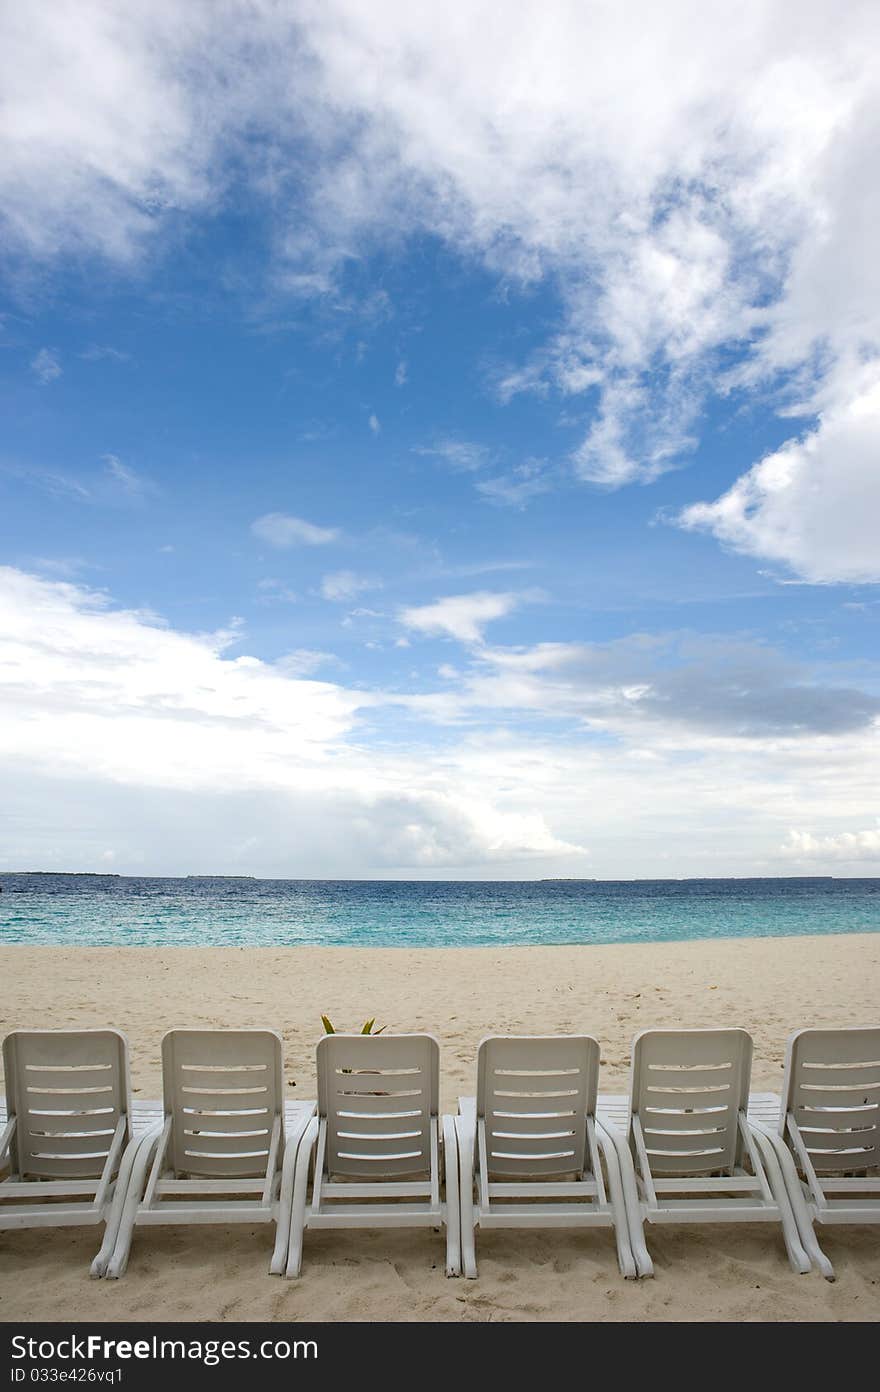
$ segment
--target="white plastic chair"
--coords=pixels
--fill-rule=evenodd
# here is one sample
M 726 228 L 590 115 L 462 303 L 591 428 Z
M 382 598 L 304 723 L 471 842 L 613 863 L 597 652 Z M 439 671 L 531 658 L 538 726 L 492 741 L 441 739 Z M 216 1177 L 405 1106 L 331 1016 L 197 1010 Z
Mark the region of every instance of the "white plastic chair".
M 276 1238 L 271 1269 L 280 1269 L 286 1254 L 293 1179 L 298 1144 L 308 1120 L 307 1115 L 285 1136 L 283 1094 L 282 1041 L 276 1033 L 264 1030 L 213 1030 L 183 1029 L 167 1033 L 162 1044 L 164 1120 L 132 1143 L 130 1178 L 115 1243 L 106 1240 L 92 1267 L 92 1275 L 122 1276 L 127 1265 L 135 1225 L 276 1222 Z
M 308 1125 L 297 1159 L 286 1276 L 300 1275 L 305 1229 L 333 1228 L 446 1227 L 446 1275 L 460 1275 L 460 1228 L 457 1151 L 452 1117 L 439 1117 L 439 1046 L 435 1038 L 424 1034 L 374 1036 L 334 1034 L 321 1039 L 317 1047 L 318 1112 Z M 311 1198 L 307 1197 L 310 1165 L 313 1171 Z M 445 1178 L 445 1200 L 440 1194 Z
M 788 1040 L 780 1115 L 776 1135 L 767 1130 L 775 1144 L 803 1241 L 827 1280 L 834 1280 L 833 1266 L 819 1247 L 812 1224 L 858 1225 L 880 1223 L 880 1027 L 803 1029 Z
M 656 1029 L 638 1034 L 633 1047 L 629 1117 L 626 1137 L 609 1129 L 617 1146 L 630 1218 L 630 1237 L 640 1274 L 650 1274 L 652 1266 L 644 1238 L 644 1223 L 699 1223 L 769 1222 L 780 1223 L 791 1267 L 802 1274 L 811 1270 L 811 1260 L 802 1243 L 774 1146 L 747 1118 L 753 1040 L 742 1029 Z
M 613 1227 L 621 1272 L 627 1277 L 636 1277 L 617 1150 L 595 1118 L 600 1049 L 596 1039 L 586 1036 L 492 1037 L 482 1040 L 477 1054 L 477 1100 L 461 1099 L 455 1123 L 459 1147 L 463 1269 L 466 1277 L 476 1278 L 475 1228 Z
M 0 1135 L 0 1170 L 8 1166 L 11 1175 L 0 1182 L 0 1229 L 67 1226 L 106 1223 L 106 1232 L 115 1238 L 129 1174 L 126 1146 L 131 1137 L 131 1092 L 126 1038 L 113 1029 L 14 1031 L 2 1042 L 8 1119 Z

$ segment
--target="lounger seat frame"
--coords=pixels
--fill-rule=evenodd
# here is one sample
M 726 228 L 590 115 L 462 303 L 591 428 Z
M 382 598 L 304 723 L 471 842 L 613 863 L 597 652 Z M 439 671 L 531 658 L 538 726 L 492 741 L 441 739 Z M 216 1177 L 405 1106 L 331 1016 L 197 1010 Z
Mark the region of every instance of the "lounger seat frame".
M 126 1148 L 131 1138 L 131 1093 L 127 1044 L 123 1035 L 112 1029 L 81 1030 L 14 1031 L 4 1039 L 3 1054 L 7 1099 L 7 1119 L 0 1132 L 0 1170 L 8 1166 L 11 1174 L 0 1182 L 0 1229 L 77 1226 L 106 1222 L 114 1232 L 127 1184 Z
M 317 1046 L 318 1110 L 308 1125 L 299 1149 L 294 1186 L 286 1276 L 300 1276 L 305 1231 L 316 1229 L 446 1227 L 446 1274 L 460 1275 L 460 1225 L 457 1146 L 453 1118 L 439 1115 L 439 1045 L 432 1036 L 415 1034 L 371 1036 L 335 1034 L 322 1039 Z
M 792 1269 L 802 1274 L 812 1270 L 812 1261 L 802 1239 L 775 1148 L 759 1125 L 750 1124 L 747 1114 L 753 1040 L 743 1029 L 656 1030 L 644 1031 L 634 1040 L 628 1117 L 624 1133 L 609 1125 L 607 1129 L 617 1148 L 628 1209 L 633 1253 L 641 1275 L 650 1275 L 653 1267 L 644 1236 L 644 1224 L 779 1223 Z
M 475 1229 L 609 1227 L 614 1229 L 620 1271 L 629 1278 L 636 1275 L 618 1155 L 613 1143 L 595 1117 L 600 1045 L 590 1036 L 491 1036 L 482 1041 L 478 1050 L 476 1099 L 460 1098 L 456 1125 L 460 1170 L 462 1264 L 465 1277 L 477 1277 Z
M 270 1270 L 280 1270 L 286 1254 L 295 1163 L 299 1142 L 309 1121 L 309 1108 L 287 1129 L 284 1124 L 282 1039 L 272 1031 L 254 1029 L 241 1031 L 182 1029 L 167 1033 L 162 1043 L 164 1118 L 130 1146 L 130 1174 L 117 1235 L 112 1243 L 109 1232 L 92 1265 L 92 1275 L 119 1278 L 126 1271 L 134 1230 L 137 1226 L 274 1222 L 277 1230 Z

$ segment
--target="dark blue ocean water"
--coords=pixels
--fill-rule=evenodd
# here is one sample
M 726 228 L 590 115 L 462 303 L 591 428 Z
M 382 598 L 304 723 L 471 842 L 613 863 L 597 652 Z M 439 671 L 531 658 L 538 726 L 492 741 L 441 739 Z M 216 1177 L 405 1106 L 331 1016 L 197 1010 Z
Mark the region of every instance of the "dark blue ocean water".
M 600 943 L 829 934 L 880 930 L 880 879 L 809 879 L 475 882 L 326 881 L 0 874 L 0 942 L 7 944 L 202 946 L 222 945 L 461 946 Z

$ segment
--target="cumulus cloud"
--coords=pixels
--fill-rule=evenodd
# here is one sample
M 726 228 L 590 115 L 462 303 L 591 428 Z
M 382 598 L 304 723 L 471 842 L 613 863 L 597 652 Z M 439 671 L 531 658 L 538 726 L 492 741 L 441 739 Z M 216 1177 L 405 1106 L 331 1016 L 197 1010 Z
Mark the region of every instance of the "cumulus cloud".
M 862 371 L 860 384 L 843 404 L 823 412 L 816 427 L 758 462 L 715 502 L 691 504 L 678 515 L 678 522 L 684 529 L 709 531 L 730 548 L 781 563 L 803 579 L 816 583 L 880 581 L 880 550 L 877 521 L 880 516 L 880 363 Z
M 315 546 L 328 544 L 338 539 L 340 535 L 339 529 L 323 527 L 294 516 L 276 512 L 263 515 L 251 524 L 251 532 L 261 540 L 276 548 L 284 549 L 299 545 Z
M 0 567 L 0 754 L 10 831 L 0 857 L 3 866 L 41 863 L 76 869 L 113 850 L 117 862 L 175 871 L 246 863 L 264 873 L 339 874 L 340 834 L 346 843 L 347 868 L 358 871 L 514 864 L 525 858 L 568 857 L 581 849 L 551 831 L 542 813 L 524 806 L 506 807 L 484 789 L 479 797 L 453 769 L 428 766 L 418 753 L 373 750 L 363 740 L 362 724 L 384 700 L 381 694 L 349 689 L 311 675 L 334 660 L 331 654 L 300 649 L 271 665 L 234 650 L 242 635 L 236 627 L 208 635 L 177 632 L 149 613 L 118 609 L 101 593 Z M 68 810 L 84 801 L 91 807 L 87 827 Z
M 445 635 L 467 644 L 482 643 L 484 630 L 487 624 L 512 612 L 524 597 L 513 592 L 501 593 L 482 591 L 468 594 L 444 597 L 428 605 L 405 607 L 399 613 L 400 622 L 409 628 L 427 635 Z
M 871 861 L 880 864 L 880 818 L 875 827 L 854 831 L 846 831 L 828 835 L 815 835 L 808 831 L 791 829 L 782 848 L 782 853 L 798 861 L 849 862 Z
M 473 647 L 469 670 L 445 666 L 437 693 L 368 690 L 314 677 L 333 662 L 332 655 L 300 648 L 272 665 L 247 655 L 240 625 L 212 634 L 181 633 L 149 613 L 120 609 L 102 592 L 0 568 L 0 754 L 6 827 L 0 865 L 95 869 L 112 852 L 115 868 L 170 873 L 228 870 L 271 875 L 412 874 L 508 875 L 777 873 L 792 860 L 780 847 L 792 827 L 807 826 L 819 844 L 809 863 L 817 871 L 842 863 L 835 846 L 821 840 L 876 817 L 879 736 L 866 695 L 818 683 L 761 648 L 731 652 L 725 677 L 718 676 L 719 656 L 695 640 L 643 637 L 602 645 L 543 644 L 523 649 Z

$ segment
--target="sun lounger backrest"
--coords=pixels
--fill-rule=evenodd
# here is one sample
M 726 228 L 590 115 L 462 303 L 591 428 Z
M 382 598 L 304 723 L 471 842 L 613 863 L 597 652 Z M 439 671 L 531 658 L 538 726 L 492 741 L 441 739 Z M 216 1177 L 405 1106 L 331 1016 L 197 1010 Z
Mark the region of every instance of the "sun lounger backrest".
M 486 1157 L 488 1172 L 500 1175 L 545 1176 L 584 1171 L 587 1115 L 595 1112 L 600 1049 L 595 1038 L 584 1036 L 514 1037 L 495 1036 L 482 1040 L 478 1052 L 477 1115 L 485 1123 Z
M 224 1178 L 248 1178 L 266 1173 L 274 1123 L 283 1111 L 282 1041 L 275 1032 L 262 1030 L 211 1030 L 183 1029 L 167 1033 L 162 1044 L 163 1080 L 165 1115 L 172 1118 L 172 1130 L 167 1154 L 168 1162 L 178 1175 Z
M 692 1175 L 727 1170 L 736 1163 L 741 1141 L 738 1125 L 738 1112 L 747 1108 L 753 1043 L 748 1033 L 742 1029 L 660 1030 L 645 1031 L 634 1041 L 631 1088 L 631 1110 L 638 1114 L 652 1171 L 658 1175 L 670 1174 Z
M 22 1176 L 47 1179 L 92 1179 L 102 1175 L 120 1118 L 125 1118 L 127 1141 L 130 1124 L 130 1087 L 126 1040 L 111 1028 L 77 1031 L 16 1031 L 7 1036 L 3 1045 L 8 1111 L 18 1119 L 12 1147 L 13 1169 Z
M 857 1028 L 803 1030 L 793 1035 L 788 1044 L 783 1091 L 782 1122 L 789 1111 L 793 1114 L 815 1171 L 858 1171 L 880 1166 L 880 1027 Z
M 318 1100 L 319 1116 L 326 1121 L 326 1169 L 329 1174 L 370 1176 L 380 1179 L 425 1172 L 431 1168 L 431 1125 L 439 1110 L 439 1045 L 433 1037 L 421 1034 L 372 1036 L 335 1034 L 322 1039 L 317 1046 Z

